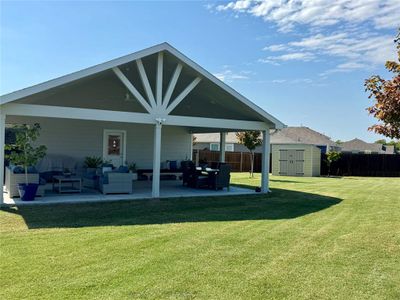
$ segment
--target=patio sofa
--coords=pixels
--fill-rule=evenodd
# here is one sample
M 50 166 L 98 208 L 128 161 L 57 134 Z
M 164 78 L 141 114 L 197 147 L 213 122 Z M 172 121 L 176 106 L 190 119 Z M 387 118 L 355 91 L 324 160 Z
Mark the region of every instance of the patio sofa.
M 183 170 L 182 166 L 188 161 L 182 160 L 184 161 L 180 161 L 174 160 L 176 161 L 170 161 L 162 162 L 160 166 L 160 179 L 163 180 L 171 180 L 169 179 L 175 180 L 180 179 L 182 176 Z M 139 180 L 151 180 L 152 178 L 153 169 L 138 169 L 137 172 Z
M 26 179 L 23 167 L 11 166 L 6 167 L 5 186 L 10 198 L 19 197 L 18 188 L 18 184 L 25 183 Z M 39 174 L 33 166 L 28 169 L 28 183 L 35 183 L 40 184 L 37 191 L 36 196 L 44 196 L 45 190 L 45 185 L 41 184 Z

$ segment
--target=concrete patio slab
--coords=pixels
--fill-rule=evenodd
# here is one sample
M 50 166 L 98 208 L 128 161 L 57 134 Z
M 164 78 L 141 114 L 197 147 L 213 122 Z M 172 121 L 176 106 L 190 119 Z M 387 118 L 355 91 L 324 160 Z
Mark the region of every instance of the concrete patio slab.
M 4 190 L 4 205 L 28 205 L 49 204 L 72 203 L 92 202 L 115 201 L 129 200 L 150 199 L 152 198 L 151 191 L 151 181 L 133 181 L 133 194 L 114 194 L 104 195 L 97 191 L 96 190 L 84 188 L 81 193 L 59 194 L 47 189 L 44 197 L 38 197 L 33 201 L 23 201 L 18 198 L 10 198 Z M 254 190 L 239 187 L 231 186 L 229 191 L 226 189 L 220 190 L 196 189 L 183 186 L 181 181 L 161 181 L 160 199 L 161 198 L 192 197 L 219 196 L 254 194 Z

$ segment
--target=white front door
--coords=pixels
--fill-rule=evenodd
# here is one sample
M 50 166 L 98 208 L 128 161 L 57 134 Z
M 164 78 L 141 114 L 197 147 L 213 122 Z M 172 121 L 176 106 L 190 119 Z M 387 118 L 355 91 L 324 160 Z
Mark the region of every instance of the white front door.
M 118 167 L 125 164 L 126 156 L 125 152 L 126 146 L 126 132 L 122 130 L 104 130 L 103 153 L 103 159 L 112 163 L 114 167 Z

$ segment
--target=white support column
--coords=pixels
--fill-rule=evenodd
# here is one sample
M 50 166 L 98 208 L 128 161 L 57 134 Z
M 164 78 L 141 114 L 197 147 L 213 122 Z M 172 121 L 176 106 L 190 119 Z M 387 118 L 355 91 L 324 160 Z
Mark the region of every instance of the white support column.
M 189 152 L 190 150 L 189 158 L 192 162 L 193 158 L 193 135 L 194 134 L 190 133 L 190 145 Z
M 4 202 L 4 192 L 3 188 L 4 182 L 4 154 L 5 134 L 5 116 L 4 112 L 0 106 L 0 189 L 0 207 Z
M 152 192 L 152 197 L 157 199 L 160 195 L 160 173 L 161 151 L 161 142 L 162 122 L 158 120 L 155 126 L 154 137 L 153 163 L 153 171 Z
M 269 172 L 270 152 L 270 137 L 269 130 L 266 130 L 262 131 L 263 138 L 262 149 L 262 163 L 261 190 L 264 194 L 270 192 L 269 187 Z
M 225 162 L 225 153 L 226 137 L 226 133 L 224 132 L 220 132 L 220 162 Z

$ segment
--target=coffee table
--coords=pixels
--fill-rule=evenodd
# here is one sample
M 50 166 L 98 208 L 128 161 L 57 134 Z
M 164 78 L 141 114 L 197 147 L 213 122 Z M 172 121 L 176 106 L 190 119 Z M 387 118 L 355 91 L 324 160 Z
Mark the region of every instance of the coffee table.
M 77 193 L 81 193 L 82 189 L 82 180 L 80 177 L 72 176 L 53 176 L 53 190 L 57 191 L 59 193 L 72 193 L 76 192 Z

